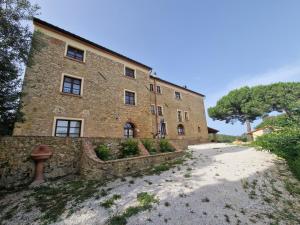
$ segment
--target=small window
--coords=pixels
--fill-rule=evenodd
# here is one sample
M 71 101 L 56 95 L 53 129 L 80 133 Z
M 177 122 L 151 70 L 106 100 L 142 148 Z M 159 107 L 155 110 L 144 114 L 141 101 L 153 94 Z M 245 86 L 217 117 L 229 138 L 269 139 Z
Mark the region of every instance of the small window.
M 161 94 L 161 87 L 160 86 L 156 86 L 156 90 L 158 94 Z
M 63 93 L 67 93 L 77 95 L 81 95 L 81 79 L 79 79 L 67 76 L 64 76 L 63 81 L 63 87 L 62 91 Z
M 187 111 L 185 111 L 184 116 L 186 121 L 190 120 L 189 119 L 189 116 Z
M 125 75 L 132 78 L 135 78 L 135 70 L 128 67 L 125 67 Z
M 198 127 L 198 131 L 200 134 L 201 130 L 201 127 L 199 125 Z
M 156 106 L 152 105 L 150 107 L 151 114 L 155 115 L 155 107 Z
M 150 84 L 150 91 L 153 92 L 154 90 L 154 88 L 153 84 Z
M 80 61 L 82 61 L 83 63 L 84 59 L 84 51 L 70 46 L 67 46 L 67 51 L 66 56 L 73 59 Z
M 182 99 L 181 98 L 181 93 L 176 91 L 175 92 L 175 98 L 178 100 Z
M 177 112 L 177 116 L 178 122 L 182 122 L 182 113 L 179 109 Z
M 178 136 L 179 135 L 184 135 L 185 134 L 184 127 L 182 124 L 179 124 L 177 127 Z
M 163 115 L 163 111 L 161 106 L 157 106 L 157 112 L 159 116 L 162 116 Z
M 69 120 L 57 119 L 56 122 L 55 132 L 55 136 L 62 137 L 80 137 L 81 129 L 81 121 L 79 120 Z
M 124 126 L 124 137 L 127 138 L 133 138 L 134 136 L 134 125 L 131 123 L 126 123 Z
M 128 105 L 134 105 L 136 104 L 135 99 L 135 93 L 130 91 L 125 91 L 125 104 Z

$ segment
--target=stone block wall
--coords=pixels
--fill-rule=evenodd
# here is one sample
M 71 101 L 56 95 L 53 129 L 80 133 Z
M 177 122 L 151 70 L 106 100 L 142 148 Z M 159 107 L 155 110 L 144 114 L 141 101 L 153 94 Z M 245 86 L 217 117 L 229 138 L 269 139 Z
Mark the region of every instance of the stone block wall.
M 84 143 L 83 153 L 81 161 L 81 171 L 80 173 L 83 178 L 87 179 L 104 181 L 115 178 L 134 174 L 148 169 L 156 165 L 160 164 L 164 162 L 173 160 L 184 155 L 184 151 L 178 150 L 174 152 L 166 153 L 162 153 L 154 155 L 133 157 L 134 158 L 129 158 L 107 161 L 102 161 L 98 159 L 94 151 L 93 152 L 93 147 L 89 141 Z
M 98 180 L 127 175 L 143 170 L 147 169 L 156 164 L 171 160 L 183 155 L 184 152 L 179 150 L 184 150 L 188 147 L 186 140 L 170 140 L 170 143 L 178 150 L 170 153 L 164 153 L 153 155 L 149 155 L 148 151 L 143 147 L 139 139 L 140 156 L 132 158 L 114 160 L 104 162 L 98 159 L 94 151 L 95 146 L 102 144 L 108 145 L 113 151 L 118 152 L 121 143 L 127 139 L 113 138 L 68 138 L 54 137 L 32 136 L 21 137 L 0 137 L 0 188 L 7 188 L 30 184 L 34 178 L 34 162 L 31 158 L 30 154 L 34 148 L 41 144 L 48 145 L 53 151 L 52 157 L 45 162 L 45 170 L 44 175 L 46 180 L 49 180 L 69 175 L 80 174 L 85 178 Z M 88 153 L 84 148 L 88 142 Z M 153 140 L 155 143 L 159 140 Z
M 81 139 L 75 138 L 42 137 L 2 137 L 0 140 L 0 187 L 6 187 L 17 186 L 31 183 L 34 177 L 34 161 L 31 159 L 30 154 L 35 147 L 41 144 L 45 144 L 53 149 L 53 156 L 45 162 L 45 178 L 49 179 L 66 176 L 67 175 L 79 173 L 79 165 L 82 152 L 82 148 Z

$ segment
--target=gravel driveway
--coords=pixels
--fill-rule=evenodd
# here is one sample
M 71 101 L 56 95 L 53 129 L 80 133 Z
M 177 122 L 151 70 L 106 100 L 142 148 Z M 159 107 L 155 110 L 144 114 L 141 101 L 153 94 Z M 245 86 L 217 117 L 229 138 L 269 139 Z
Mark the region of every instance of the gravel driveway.
M 130 207 L 138 205 L 137 194 L 144 192 L 154 196 L 160 202 L 154 202 L 151 209 L 141 211 L 126 217 L 127 224 L 134 225 L 158 225 L 162 224 L 183 225 L 194 225 L 205 224 L 210 225 L 233 224 L 300 224 L 300 208 L 299 195 L 295 194 L 291 188 L 299 187 L 299 182 L 293 179 L 284 162 L 267 152 L 257 151 L 253 148 L 236 146 L 224 144 L 205 144 L 189 146 L 189 153 L 184 162 L 158 175 L 151 175 L 134 178 L 128 177 L 105 184 L 109 195 L 99 198 L 92 197 L 82 203 L 80 207 L 70 214 L 64 213 L 56 224 L 108 224 L 110 219 L 125 212 Z M 4 224 L 37 224 L 32 213 L 26 216 L 21 212 Z M 109 207 L 103 207 L 103 202 L 112 198 L 115 194 L 115 199 Z

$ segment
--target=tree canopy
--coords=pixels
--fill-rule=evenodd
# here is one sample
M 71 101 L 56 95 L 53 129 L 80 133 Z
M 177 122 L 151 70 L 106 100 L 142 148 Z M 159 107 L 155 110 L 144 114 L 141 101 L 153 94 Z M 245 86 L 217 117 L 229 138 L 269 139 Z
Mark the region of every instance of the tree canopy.
M 1 0 L 0 3 L 0 78 L 0 135 L 7 135 L 11 134 L 15 121 L 21 120 L 21 114 L 19 110 L 20 106 L 21 82 L 20 76 L 22 73 L 24 65 L 28 63 L 32 36 L 29 26 L 24 25 L 26 21 L 31 20 L 33 16 L 38 12 L 38 5 L 33 5 L 27 0 Z
M 233 123 L 237 121 L 241 122 L 242 124 L 247 123 L 247 131 L 251 130 L 249 123 L 253 122 L 255 120 L 264 116 L 273 111 L 284 112 L 288 115 L 290 115 L 299 110 L 300 90 L 300 82 L 288 82 L 286 83 L 280 82 L 268 85 L 262 85 L 251 87 L 244 87 L 230 91 L 227 95 L 222 97 L 215 106 L 208 109 L 208 113 L 211 118 L 215 120 L 219 120 Z

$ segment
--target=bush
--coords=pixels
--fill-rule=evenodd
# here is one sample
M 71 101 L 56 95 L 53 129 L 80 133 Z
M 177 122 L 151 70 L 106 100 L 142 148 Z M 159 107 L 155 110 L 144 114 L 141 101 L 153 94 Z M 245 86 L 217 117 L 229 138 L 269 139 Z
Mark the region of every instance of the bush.
M 153 144 L 154 143 L 150 140 L 146 139 L 147 140 L 143 140 L 142 142 L 144 146 L 148 151 L 150 154 L 154 154 L 158 152 L 157 151 Z
M 95 149 L 95 150 L 97 157 L 104 161 L 109 160 L 111 159 L 111 155 L 110 150 L 106 145 L 102 144 Z
M 171 152 L 175 151 L 175 150 L 167 140 L 161 140 L 159 143 L 161 153 L 162 152 Z
M 268 150 L 285 159 L 291 170 L 300 181 L 300 127 L 285 127 L 271 133 L 258 137 L 254 144 Z
M 127 140 L 121 144 L 122 146 L 121 150 L 122 152 L 122 157 L 126 157 L 138 155 L 139 153 L 138 142 L 134 140 L 130 139 Z

